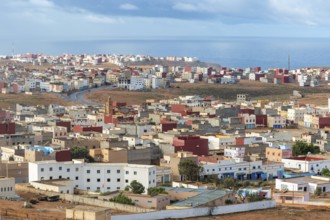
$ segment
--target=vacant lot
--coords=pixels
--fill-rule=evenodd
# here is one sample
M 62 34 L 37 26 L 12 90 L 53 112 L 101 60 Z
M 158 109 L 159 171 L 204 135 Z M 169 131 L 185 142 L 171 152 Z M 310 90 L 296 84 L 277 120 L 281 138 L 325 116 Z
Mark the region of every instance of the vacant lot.
M 15 103 L 30 105 L 34 106 L 39 105 L 45 105 L 54 104 L 67 105 L 74 104 L 65 100 L 64 100 L 53 94 L 42 93 L 38 93 L 38 94 L 29 95 L 23 94 L 0 94 L 0 108 L 12 108 L 17 104 Z
M 126 102 L 129 104 L 140 104 L 147 99 L 158 99 L 171 98 L 183 95 L 190 95 L 213 96 L 218 99 L 225 101 L 235 100 L 238 93 L 249 93 L 253 99 L 268 99 L 274 101 L 283 101 L 288 100 L 294 89 L 300 91 L 304 94 L 306 98 L 300 99 L 299 102 L 320 105 L 327 104 L 327 98 L 330 97 L 330 87 L 323 86 L 314 88 L 310 87 L 302 88 L 296 84 L 276 85 L 252 81 L 242 80 L 239 84 L 233 85 L 210 84 L 202 83 L 195 84 L 183 83 L 176 83 L 172 84 L 172 88 L 167 89 L 155 90 L 148 92 L 141 92 L 121 90 L 103 90 L 88 94 L 85 98 L 101 103 L 104 103 L 107 97 L 111 96 L 113 100 L 118 101 Z
M 267 219 L 276 220 L 311 220 L 315 219 L 320 220 L 326 220 L 330 219 L 330 210 L 326 209 L 327 208 L 321 209 L 309 209 L 307 210 L 303 208 L 287 207 L 277 207 L 273 209 L 255 211 L 240 213 L 208 217 L 188 218 L 194 220 L 207 220 L 211 219 L 218 220 L 263 220 Z

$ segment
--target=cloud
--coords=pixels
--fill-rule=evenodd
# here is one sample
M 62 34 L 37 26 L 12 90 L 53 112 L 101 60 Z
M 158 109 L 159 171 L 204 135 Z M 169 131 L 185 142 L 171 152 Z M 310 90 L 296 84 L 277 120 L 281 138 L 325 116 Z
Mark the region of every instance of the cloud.
M 177 3 L 173 5 L 173 9 L 175 10 L 184 11 L 198 11 L 198 10 L 197 6 L 192 4 L 186 3 Z
M 52 1 L 48 0 L 29 0 L 29 2 L 33 5 L 40 7 L 54 7 L 54 3 Z
M 135 5 L 128 3 L 124 3 L 126 4 L 121 4 L 119 7 L 120 9 L 125 10 L 139 10 L 139 8 Z
M 88 21 L 90 21 L 96 23 L 100 23 L 109 24 L 116 23 L 117 20 L 109 17 L 107 16 L 98 15 L 94 14 L 88 14 L 84 16 L 86 17 L 84 18 Z

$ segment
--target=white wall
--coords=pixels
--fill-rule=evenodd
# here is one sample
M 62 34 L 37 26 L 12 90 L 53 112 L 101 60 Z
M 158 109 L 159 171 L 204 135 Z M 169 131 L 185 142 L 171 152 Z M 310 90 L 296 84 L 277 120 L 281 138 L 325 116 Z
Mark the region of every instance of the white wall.
M 112 215 L 110 220 L 132 220 L 130 219 L 139 220 L 147 220 L 166 219 L 170 219 L 196 217 L 218 215 L 233 213 L 264 209 L 275 208 L 276 206 L 276 202 L 272 200 L 266 200 L 264 201 L 234 205 L 220 206 L 215 207 L 195 208 L 191 209 L 169 210 L 165 210 L 154 212 L 126 215 Z

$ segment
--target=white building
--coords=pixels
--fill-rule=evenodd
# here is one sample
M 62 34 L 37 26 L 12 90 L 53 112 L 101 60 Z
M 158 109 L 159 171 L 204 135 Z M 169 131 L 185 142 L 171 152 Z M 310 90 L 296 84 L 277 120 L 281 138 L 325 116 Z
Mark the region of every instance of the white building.
M 0 198 L 10 198 L 17 197 L 17 196 L 15 192 L 15 178 L 1 177 L 0 178 Z
M 276 181 L 275 188 L 282 191 L 302 191 L 307 192 L 314 193 L 318 186 L 319 187 L 320 187 L 322 192 L 330 192 L 330 179 L 325 177 L 316 176 L 313 176 L 309 177 L 302 177 L 286 179 L 276 179 Z
M 75 160 L 68 162 L 56 162 L 54 159 L 49 161 L 42 161 L 29 163 L 29 182 L 35 181 L 57 179 L 69 179 L 74 181 L 74 186 L 79 189 L 104 192 L 109 191 L 122 190 L 134 180 L 136 180 L 142 184 L 146 189 L 156 186 L 156 166 L 146 165 L 140 165 L 120 163 L 85 163 L 80 160 Z
M 290 168 L 298 170 L 301 172 L 320 173 L 323 168 L 330 168 L 330 160 L 328 160 L 324 158 L 319 158 L 311 156 L 304 156 L 302 157 L 291 157 L 293 158 L 282 159 L 282 163 L 284 163 L 284 167 L 286 168 Z
M 131 90 L 143 90 L 144 88 L 144 78 L 140 77 L 136 77 L 132 76 L 130 80 L 130 84 L 128 85 L 128 89 Z
M 329 110 L 328 107 L 317 107 L 313 108 L 309 107 L 299 107 L 301 108 L 296 108 L 288 109 L 287 115 L 287 119 L 296 123 L 298 123 L 298 121 L 303 121 L 304 119 L 304 114 L 313 114 L 320 115 L 327 114 Z
M 226 147 L 224 150 L 224 156 L 227 157 L 235 159 L 237 158 L 239 159 L 244 157 L 245 155 L 245 147 L 233 146 L 231 147 Z
M 207 162 L 201 162 L 201 166 L 203 167 L 203 173 L 204 177 L 206 176 L 217 175 L 218 178 L 221 179 L 231 176 L 237 179 L 250 179 L 254 180 L 259 179 L 267 179 L 267 178 L 271 179 L 275 177 L 282 177 L 284 171 L 284 167 L 282 163 L 270 162 L 255 161 L 249 162 L 244 161 L 240 162 L 237 162 L 233 159 L 228 159 L 226 160 L 218 160 L 217 163 Z

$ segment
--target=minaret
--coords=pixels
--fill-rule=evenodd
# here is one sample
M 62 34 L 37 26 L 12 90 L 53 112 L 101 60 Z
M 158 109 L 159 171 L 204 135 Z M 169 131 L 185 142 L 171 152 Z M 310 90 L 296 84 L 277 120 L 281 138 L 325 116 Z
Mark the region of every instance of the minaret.
M 105 114 L 108 115 L 112 115 L 113 111 L 112 101 L 110 96 L 109 96 L 106 102 L 105 107 Z

